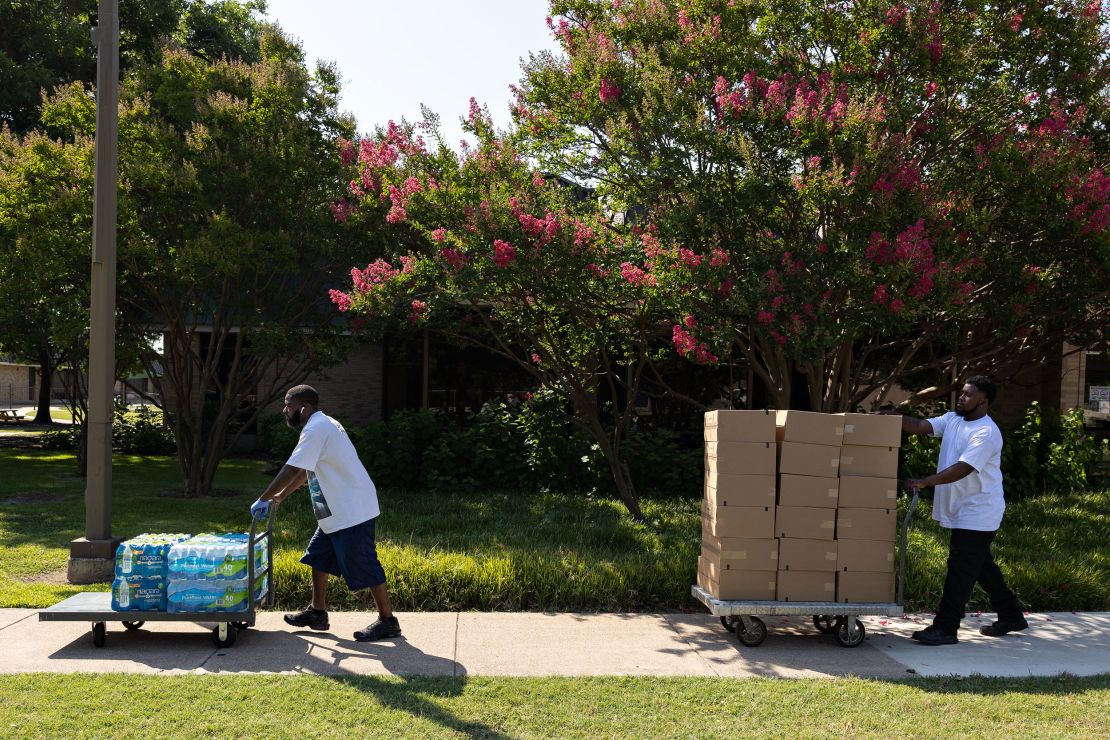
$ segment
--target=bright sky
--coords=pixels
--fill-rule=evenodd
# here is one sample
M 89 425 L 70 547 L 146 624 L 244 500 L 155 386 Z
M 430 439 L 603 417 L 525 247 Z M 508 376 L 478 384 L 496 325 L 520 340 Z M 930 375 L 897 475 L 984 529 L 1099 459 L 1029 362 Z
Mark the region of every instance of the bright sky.
M 341 108 L 354 114 L 361 133 L 392 120 L 420 121 L 422 103 L 440 116 L 446 142 L 457 150 L 462 133 L 458 120 L 467 114 L 470 96 L 488 106 L 497 127 L 506 127 L 510 120 L 508 108 L 512 96 L 507 87 L 520 79 L 521 61 L 528 53 L 554 49 L 555 44 L 544 21 L 549 11 L 545 0 L 287 0 L 268 0 L 268 18 L 277 21 L 285 32 L 301 40 L 311 68 L 319 58 L 336 62 L 343 78 Z

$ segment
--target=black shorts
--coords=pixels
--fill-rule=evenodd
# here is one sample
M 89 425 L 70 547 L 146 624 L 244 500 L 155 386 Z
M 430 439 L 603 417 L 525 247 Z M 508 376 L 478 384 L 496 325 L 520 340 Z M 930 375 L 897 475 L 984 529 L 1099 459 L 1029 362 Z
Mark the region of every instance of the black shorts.
M 375 529 L 376 518 L 329 534 L 318 527 L 311 539 L 300 562 L 320 571 L 343 577 L 351 591 L 374 587 L 385 583 L 386 577 L 376 552 Z

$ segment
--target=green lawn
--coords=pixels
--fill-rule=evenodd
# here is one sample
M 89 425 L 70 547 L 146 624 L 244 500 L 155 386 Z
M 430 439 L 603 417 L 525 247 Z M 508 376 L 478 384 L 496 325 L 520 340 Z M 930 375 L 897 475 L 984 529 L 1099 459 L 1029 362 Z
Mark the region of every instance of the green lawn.
M 853 679 L 790 681 L 765 679 L 576 678 L 572 679 L 225 676 L 64 675 L 33 674 L 0 677 L 0 726 L 8 736 L 156 736 L 316 737 L 320 736 L 489 737 L 793 737 L 1105 737 L 1110 731 L 1110 677 L 1026 679 L 922 679 L 900 682 Z
M 498 493 L 455 495 L 384 490 L 380 492 L 384 513 L 379 523 L 380 551 L 399 610 L 670 610 L 693 606 L 687 592 L 694 577 L 700 537 L 697 500 L 645 501 L 649 524 L 633 524 L 617 501 L 581 496 Z M 1110 530 L 1110 491 L 1036 498 L 1011 504 L 996 546 L 996 556 L 1030 610 L 1104 610 L 1110 607 L 1110 553 L 1105 546 L 1105 533 Z M 72 454 L 0 449 L 0 606 L 43 607 L 80 590 L 63 582 L 69 541 L 82 534 L 84 480 L 75 475 Z M 192 501 L 172 496 L 181 478 L 174 458 L 117 456 L 114 467 L 114 533 L 125 538 L 144 532 L 243 530 L 249 524 L 247 508 L 269 480 L 255 460 L 227 460 L 215 481 L 223 495 Z M 308 569 L 296 562 L 315 524 L 304 493 L 281 506 L 276 518 L 276 584 L 279 607 L 301 606 L 309 596 Z M 943 578 L 946 549 L 943 531 L 928 519 L 928 505 L 922 503 L 916 513 L 907 568 L 907 597 L 910 610 L 934 609 Z M 339 579 L 332 579 L 330 598 L 337 608 L 363 608 L 367 595 L 352 596 Z M 981 592 L 971 608 L 990 608 Z

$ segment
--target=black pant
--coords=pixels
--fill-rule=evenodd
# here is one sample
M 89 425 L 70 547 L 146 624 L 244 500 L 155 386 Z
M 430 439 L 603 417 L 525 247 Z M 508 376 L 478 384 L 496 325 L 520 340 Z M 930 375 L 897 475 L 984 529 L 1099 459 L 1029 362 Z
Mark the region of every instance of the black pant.
M 1020 621 L 1023 617 L 1023 609 L 1015 594 L 1007 587 L 1003 575 L 991 555 L 990 546 L 997 532 L 960 529 L 952 529 L 944 591 L 932 626 L 947 633 L 956 634 L 965 613 L 965 608 L 976 582 L 985 590 L 999 619 L 1003 621 Z

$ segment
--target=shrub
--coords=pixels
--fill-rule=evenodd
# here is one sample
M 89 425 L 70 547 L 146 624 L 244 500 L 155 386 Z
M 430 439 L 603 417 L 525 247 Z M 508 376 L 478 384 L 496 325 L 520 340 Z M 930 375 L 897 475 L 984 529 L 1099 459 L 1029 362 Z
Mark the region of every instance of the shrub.
M 80 443 L 80 426 L 76 424 L 64 427 L 50 429 L 41 433 L 38 437 L 38 442 L 43 449 L 54 450 L 73 451 L 79 449 Z
M 114 450 L 121 453 L 143 455 L 171 455 L 177 452 L 176 442 L 171 431 L 163 426 L 161 412 L 145 405 L 133 410 L 124 404 L 118 404 L 115 410 L 112 434 Z

